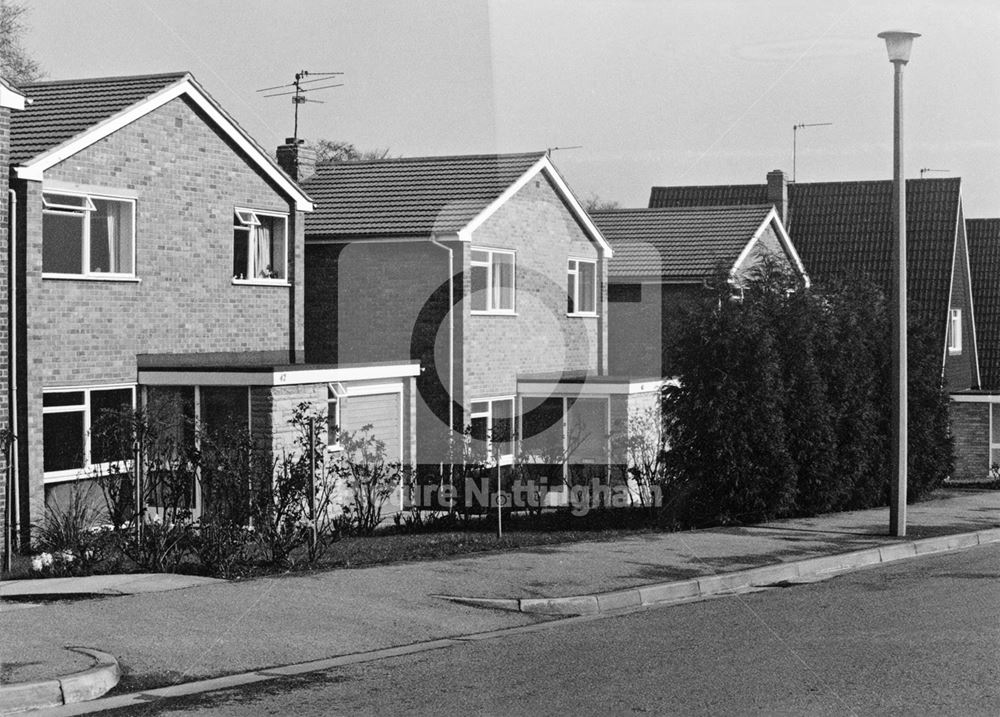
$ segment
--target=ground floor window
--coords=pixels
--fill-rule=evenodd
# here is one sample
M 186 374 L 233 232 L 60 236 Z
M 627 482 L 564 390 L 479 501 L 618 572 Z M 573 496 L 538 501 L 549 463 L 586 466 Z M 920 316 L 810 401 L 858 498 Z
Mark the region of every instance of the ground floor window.
M 520 463 L 535 467 L 529 472 L 534 476 L 546 478 L 548 482 L 568 481 L 572 478 L 594 477 L 595 473 L 602 475 L 609 459 L 609 401 L 607 397 L 586 397 L 564 396 L 532 397 L 521 397 L 520 435 L 521 439 Z
M 111 420 L 124 409 L 132 409 L 135 404 L 135 388 L 131 385 L 51 389 L 43 391 L 43 465 L 46 479 L 75 478 L 81 471 L 97 466 L 107 466 L 112 462 L 129 459 L 129 447 L 109 438 L 95 437 L 94 427 Z M 107 433 L 99 430 L 95 436 L 103 436 Z
M 514 396 L 507 397 L 486 398 L 472 402 L 470 416 L 472 439 L 481 442 L 486 448 L 487 460 L 496 460 L 502 465 L 513 463 L 514 445 Z

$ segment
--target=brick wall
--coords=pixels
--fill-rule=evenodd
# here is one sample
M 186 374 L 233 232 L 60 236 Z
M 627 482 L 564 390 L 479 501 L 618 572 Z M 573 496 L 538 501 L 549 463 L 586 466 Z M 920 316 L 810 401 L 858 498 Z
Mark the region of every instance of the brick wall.
M 306 360 L 343 364 L 419 360 L 423 370 L 417 381 L 417 415 L 419 462 L 439 462 L 444 446 L 448 420 L 447 390 L 449 383 L 448 324 L 449 297 L 448 252 L 424 239 L 408 242 L 358 242 L 350 244 L 311 244 L 307 247 L 306 318 Z M 455 240 L 445 243 L 454 250 L 456 272 L 460 271 L 463 246 Z M 456 318 L 456 365 L 461 363 L 461 316 Z M 459 375 L 455 389 L 457 400 L 461 397 L 461 380 Z
M 951 428 L 954 439 L 955 462 L 954 477 L 959 480 L 982 480 L 988 475 L 990 466 L 990 425 L 989 412 L 991 403 L 953 401 L 950 405 L 950 416 Z
M 113 195 L 115 188 L 136 194 L 136 282 L 42 279 L 41 186 L 36 182 L 17 182 L 23 219 L 18 238 L 24 248 L 24 293 L 26 301 L 26 360 L 31 372 L 24 384 L 28 436 L 32 439 L 21 466 L 28 475 L 33 515 L 38 515 L 42 504 L 41 396 L 43 387 L 127 383 L 136 381 L 136 353 L 282 350 L 301 358 L 302 348 L 302 223 L 292 204 L 184 99 L 179 97 L 46 171 L 44 179 L 104 188 Z M 289 213 L 289 287 L 233 285 L 233 206 Z
M 471 315 L 471 303 L 466 301 L 462 311 L 466 326 L 464 367 L 465 407 L 477 398 L 515 394 L 517 374 L 556 372 L 567 370 L 598 372 L 607 366 L 607 342 L 606 325 L 607 289 L 606 274 L 602 270 L 598 303 L 598 317 L 567 317 L 567 262 L 569 257 L 600 260 L 600 249 L 593 244 L 544 174 L 539 174 L 529 182 L 473 233 L 471 246 L 466 245 L 463 253 L 464 295 L 469 296 L 471 248 L 479 247 L 515 250 L 515 316 Z

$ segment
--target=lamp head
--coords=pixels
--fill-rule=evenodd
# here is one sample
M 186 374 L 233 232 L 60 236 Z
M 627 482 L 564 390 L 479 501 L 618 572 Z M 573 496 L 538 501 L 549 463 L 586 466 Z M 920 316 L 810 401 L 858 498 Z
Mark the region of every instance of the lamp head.
M 913 40 L 921 34 L 905 31 L 893 31 L 885 31 L 878 34 L 878 37 L 885 39 L 890 62 L 905 64 L 909 61 Z

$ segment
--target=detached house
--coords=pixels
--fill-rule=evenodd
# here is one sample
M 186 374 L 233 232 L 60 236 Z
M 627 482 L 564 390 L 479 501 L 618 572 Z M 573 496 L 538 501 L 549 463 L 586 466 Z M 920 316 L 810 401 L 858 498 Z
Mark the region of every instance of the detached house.
M 812 281 L 819 284 L 842 277 L 863 275 L 889 291 L 892 237 L 891 180 L 789 184 L 781 171 L 769 172 L 766 184 L 754 185 L 652 187 L 649 204 L 652 208 L 772 204 L 776 209 Z M 955 393 L 980 384 L 976 328 L 971 289 L 968 249 L 959 178 L 906 180 L 908 304 L 912 315 L 937 330 L 940 362 L 947 389 Z
M 609 265 L 609 363 L 612 372 L 627 375 L 670 375 L 670 346 L 684 305 L 699 297 L 707 283 L 723 278 L 738 292 L 745 277 L 765 261 L 770 261 L 796 275 L 808 286 L 808 276 L 772 204 L 759 205 L 650 209 L 619 209 L 591 212 L 592 218 L 614 249 L 615 254 Z
M 91 428 L 103 410 L 123 407 L 170 408 L 177 422 L 193 420 L 204 426 L 244 424 L 261 447 L 276 455 L 291 441 L 291 409 L 303 400 L 339 416 L 338 403 L 352 394 L 408 396 L 418 369 L 408 361 L 378 366 L 305 365 L 303 257 L 304 217 L 314 202 L 187 73 L 170 74 L 33 83 L 20 88 L 30 104 L 11 117 L 9 151 L 12 197 L 13 270 L 16 277 L 14 407 L 11 420 L 17 431 L 13 522 L 23 530 L 42 515 L 44 502 L 105 464 L 128 457 L 107 454 L 91 442 Z M 412 444 L 407 403 L 401 399 L 394 415 L 397 455 L 406 458 Z M 344 410 L 343 425 L 359 426 Z
M 419 361 L 417 423 L 419 427 L 418 463 L 428 468 L 449 462 L 448 442 L 468 427 L 500 465 L 513 462 L 519 443 L 522 453 L 541 452 L 539 444 L 553 437 L 560 464 L 602 466 L 609 462 L 609 434 L 640 401 L 653 402 L 659 383 L 608 377 L 607 262 L 612 250 L 544 153 L 380 160 L 321 165 L 301 182 L 316 202 L 316 211 L 306 219 L 306 357 L 318 362 Z
M 952 394 L 953 403 L 951 407 L 952 423 L 955 427 L 956 449 L 955 476 L 961 479 L 981 480 L 989 476 L 993 465 L 1000 465 L 1000 279 L 1000 219 L 966 219 L 973 300 L 976 312 L 980 385 L 975 389 Z

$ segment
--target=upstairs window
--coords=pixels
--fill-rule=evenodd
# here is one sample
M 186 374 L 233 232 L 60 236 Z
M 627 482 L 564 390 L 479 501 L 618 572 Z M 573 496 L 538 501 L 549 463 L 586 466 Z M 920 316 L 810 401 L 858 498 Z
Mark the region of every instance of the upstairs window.
M 567 300 L 567 312 L 571 315 L 596 315 L 596 291 L 597 287 L 596 274 L 596 262 L 587 260 L 569 259 L 568 264 Z
M 43 273 L 53 275 L 91 276 L 105 278 L 130 277 L 135 275 L 135 235 L 134 230 L 135 200 L 74 193 L 42 192 Z
M 950 309 L 950 316 L 948 338 L 948 353 L 954 355 L 962 353 L 962 314 L 961 309 Z
M 272 214 L 244 209 L 235 209 L 234 214 L 234 243 L 233 280 L 251 282 L 279 282 L 283 283 L 287 281 L 287 219 L 285 215 Z
M 515 256 L 513 252 L 488 249 L 473 249 L 471 253 L 471 308 L 473 312 L 492 313 L 513 313 L 515 305 L 514 301 L 515 289 Z

